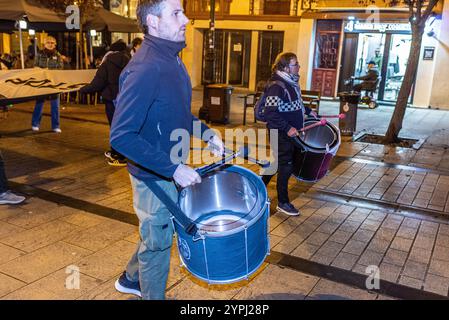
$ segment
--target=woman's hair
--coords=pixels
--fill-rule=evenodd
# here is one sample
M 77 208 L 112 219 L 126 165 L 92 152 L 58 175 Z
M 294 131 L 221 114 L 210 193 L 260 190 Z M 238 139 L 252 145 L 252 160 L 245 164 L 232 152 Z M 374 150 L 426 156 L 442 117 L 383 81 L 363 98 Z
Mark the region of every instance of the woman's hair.
M 127 49 L 127 44 L 121 39 L 120 39 L 115 42 L 111 44 L 110 49 L 110 51 L 123 51 Z
M 272 66 L 272 72 L 280 71 L 284 70 L 284 68 L 289 66 L 291 60 L 293 59 L 297 59 L 297 55 L 291 52 L 284 52 L 286 53 L 281 53 L 277 56 L 273 65 Z

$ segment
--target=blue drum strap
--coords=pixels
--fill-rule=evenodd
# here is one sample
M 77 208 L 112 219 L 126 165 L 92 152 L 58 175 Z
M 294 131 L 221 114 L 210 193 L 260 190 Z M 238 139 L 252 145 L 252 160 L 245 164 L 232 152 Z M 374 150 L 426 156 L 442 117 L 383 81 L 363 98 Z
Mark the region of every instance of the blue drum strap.
M 174 201 L 159 187 L 155 181 L 151 180 L 146 180 L 145 183 L 149 188 L 169 210 L 177 221 L 177 222 L 181 224 L 185 230 L 187 234 L 191 235 L 195 235 L 197 233 L 197 229 L 196 224 L 192 221 L 185 215 Z

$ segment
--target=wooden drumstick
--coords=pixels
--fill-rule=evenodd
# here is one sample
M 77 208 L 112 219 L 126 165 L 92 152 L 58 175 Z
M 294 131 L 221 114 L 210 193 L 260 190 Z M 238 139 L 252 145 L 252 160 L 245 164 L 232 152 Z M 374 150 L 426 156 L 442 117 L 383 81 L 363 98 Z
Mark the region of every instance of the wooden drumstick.
M 327 121 L 325 119 L 321 119 L 320 121 L 305 127 L 300 130 L 302 132 L 303 132 L 318 126 L 322 126 L 327 124 Z M 299 134 L 298 135 L 299 137 Z

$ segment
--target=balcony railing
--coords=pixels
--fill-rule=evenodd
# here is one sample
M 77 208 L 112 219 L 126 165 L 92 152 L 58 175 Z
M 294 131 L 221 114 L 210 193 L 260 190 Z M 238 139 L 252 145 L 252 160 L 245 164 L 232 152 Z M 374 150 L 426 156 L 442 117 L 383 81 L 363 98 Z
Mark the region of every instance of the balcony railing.
M 296 17 L 298 13 L 299 1 L 301 0 L 215 0 L 215 19 L 232 19 L 232 17 L 245 16 L 258 16 L 258 20 L 263 16 L 269 17 L 277 16 L 280 18 Z M 184 0 L 184 7 L 189 18 L 204 19 L 208 19 L 210 15 L 210 0 Z

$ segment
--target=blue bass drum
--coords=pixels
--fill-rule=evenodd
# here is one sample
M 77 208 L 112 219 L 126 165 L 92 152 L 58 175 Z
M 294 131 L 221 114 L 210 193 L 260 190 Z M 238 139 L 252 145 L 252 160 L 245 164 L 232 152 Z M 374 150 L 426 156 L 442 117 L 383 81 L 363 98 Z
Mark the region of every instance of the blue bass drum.
M 202 182 L 181 190 L 178 201 L 179 206 L 186 216 L 196 223 L 199 230 L 199 236 L 192 237 L 186 233 L 181 225 L 174 221 L 180 258 L 183 264 L 192 275 L 211 284 L 227 284 L 246 279 L 260 267 L 268 254 L 270 249 L 268 233 L 269 204 L 266 187 L 260 178 L 251 171 L 239 166 L 229 166 L 224 169 L 212 172 L 202 178 Z

